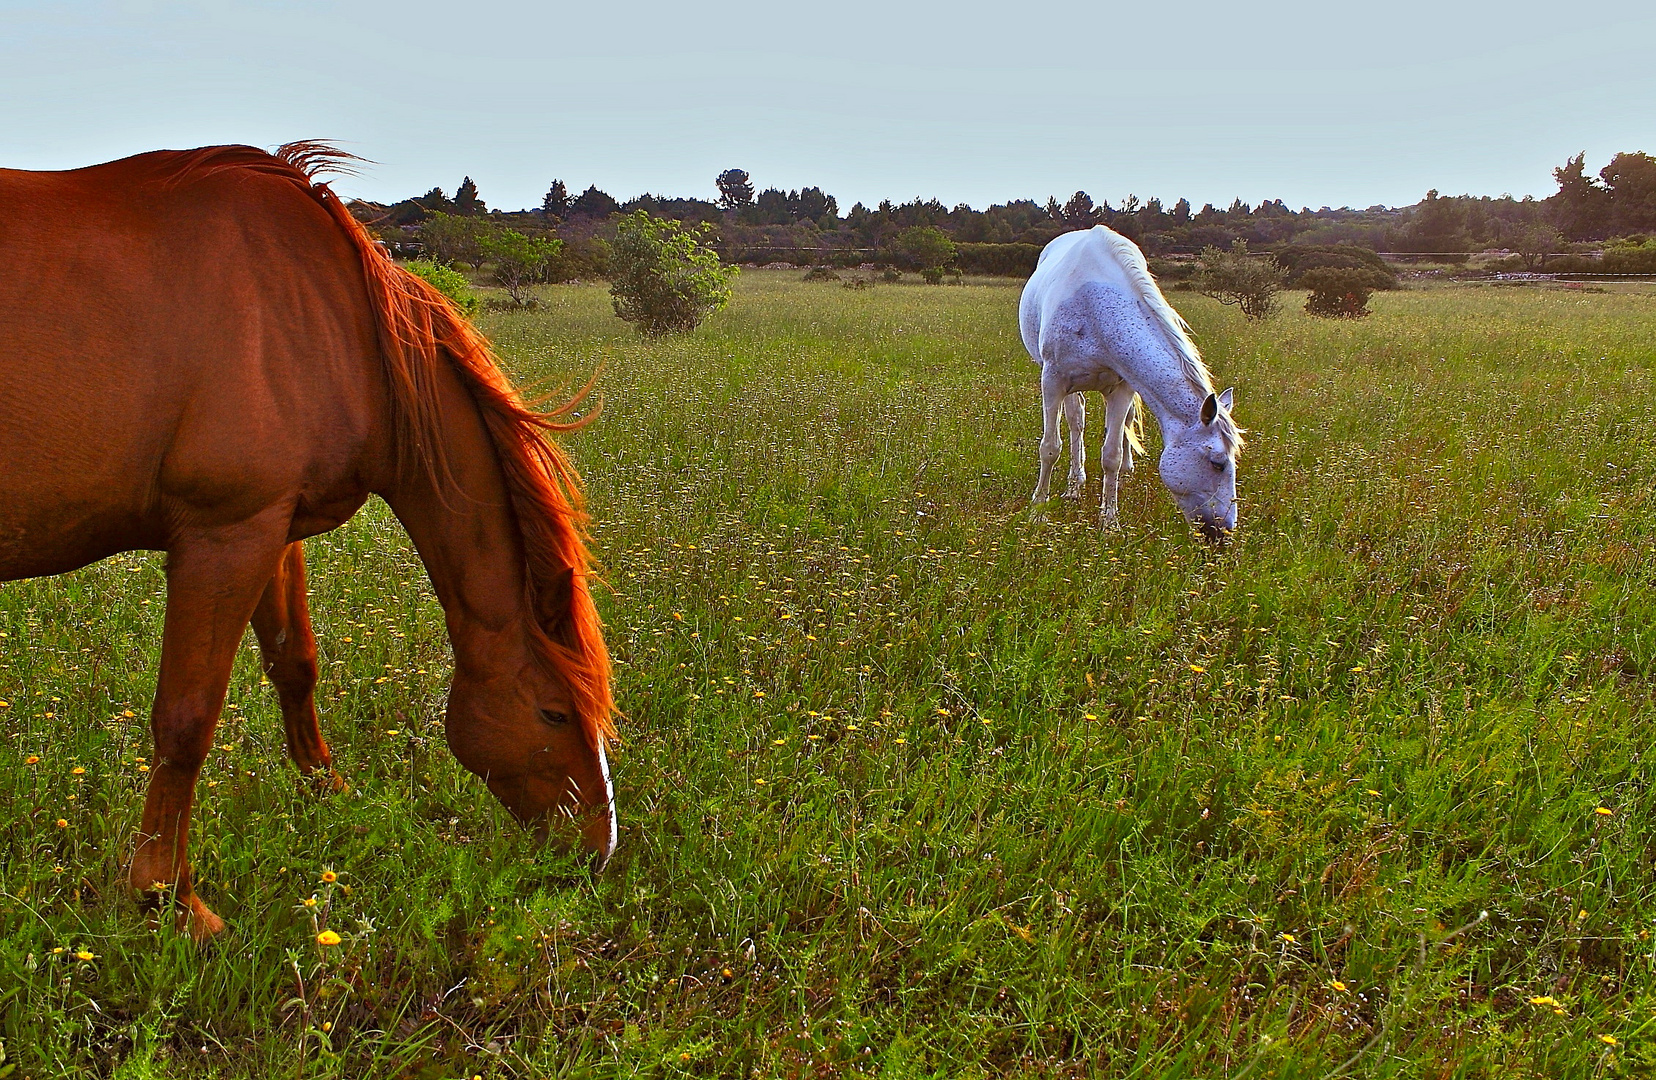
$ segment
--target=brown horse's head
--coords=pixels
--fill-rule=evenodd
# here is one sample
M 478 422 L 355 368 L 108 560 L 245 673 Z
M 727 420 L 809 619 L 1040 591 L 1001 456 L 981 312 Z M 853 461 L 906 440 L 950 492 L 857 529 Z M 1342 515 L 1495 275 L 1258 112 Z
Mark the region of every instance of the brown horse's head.
M 575 695 L 531 655 L 514 669 L 473 672 L 458 665 L 448 704 L 447 739 L 460 764 L 480 776 L 498 799 L 520 821 L 535 828 L 543 837 L 554 833 L 579 843 L 593 853 L 599 868 L 607 861 L 617 842 L 617 825 L 603 731 L 580 714 Z

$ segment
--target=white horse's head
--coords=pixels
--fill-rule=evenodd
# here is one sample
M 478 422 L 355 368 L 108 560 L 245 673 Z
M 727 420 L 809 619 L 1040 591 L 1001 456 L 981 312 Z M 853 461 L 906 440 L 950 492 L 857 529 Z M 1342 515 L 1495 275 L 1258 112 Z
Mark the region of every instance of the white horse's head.
M 1170 431 L 1164 430 L 1164 447 L 1159 464 L 1160 475 L 1186 518 L 1210 539 L 1220 540 L 1237 527 L 1236 460 L 1244 441 L 1230 415 L 1234 387 L 1219 394 L 1209 393 L 1203 402 L 1196 422 Z

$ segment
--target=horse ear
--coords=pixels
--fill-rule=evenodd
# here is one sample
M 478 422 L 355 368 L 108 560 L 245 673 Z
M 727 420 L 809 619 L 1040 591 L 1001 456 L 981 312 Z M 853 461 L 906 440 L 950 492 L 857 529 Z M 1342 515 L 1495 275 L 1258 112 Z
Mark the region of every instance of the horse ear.
M 1218 413 L 1219 400 L 1217 396 L 1210 392 L 1203 402 L 1200 412 L 1200 420 L 1203 425 L 1212 425 Z
M 555 575 L 551 581 L 537 591 L 536 602 L 536 614 L 539 625 L 549 633 L 559 628 L 569 619 L 572 605 L 574 580 L 574 568 L 566 568 Z
M 1231 386 L 1218 396 L 1218 403 L 1227 413 L 1231 411 L 1233 407 L 1234 392 L 1235 388 Z

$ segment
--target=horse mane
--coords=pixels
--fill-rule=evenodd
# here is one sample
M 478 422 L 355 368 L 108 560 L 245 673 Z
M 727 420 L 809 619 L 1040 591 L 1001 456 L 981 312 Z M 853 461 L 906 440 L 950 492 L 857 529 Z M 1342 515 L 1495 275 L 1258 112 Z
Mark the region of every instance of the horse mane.
M 448 363 L 477 404 L 499 458 L 525 552 L 528 612 L 541 612 L 540 598 L 560 593 L 568 580 L 568 633 L 554 636 L 532 616 L 532 641 L 540 661 L 566 682 L 578 714 L 595 746 L 615 737 L 610 659 L 589 585 L 593 562 L 586 542 L 587 518 L 579 475 L 563 450 L 547 436 L 581 427 L 586 419 L 567 420 L 589 392 L 591 383 L 562 404 L 543 412 L 524 400 L 503 372 L 488 340 L 436 288 L 397 265 L 326 183 L 314 179 L 321 172 L 351 174 L 357 157 L 318 140 L 286 143 L 273 154 L 251 146 L 208 147 L 179 154 L 171 183 L 237 169 L 289 180 L 326 211 L 357 250 L 377 325 L 381 354 L 393 402 L 394 433 L 398 466 L 424 469 L 440 493 L 453 486 L 445 455 L 436 394 L 438 364 Z
M 1130 286 L 1177 353 L 1186 379 L 1204 397 L 1215 392 L 1211 374 L 1191 336 L 1189 324 L 1167 301 L 1154 280 L 1141 249 L 1128 238 L 1106 227 L 1101 226 L 1093 231 L 1103 239 Z M 1228 448 L 1238 452 L 1244 444 L 1243 432 L 1226 412 L 1221 412 L 1215 422 Z

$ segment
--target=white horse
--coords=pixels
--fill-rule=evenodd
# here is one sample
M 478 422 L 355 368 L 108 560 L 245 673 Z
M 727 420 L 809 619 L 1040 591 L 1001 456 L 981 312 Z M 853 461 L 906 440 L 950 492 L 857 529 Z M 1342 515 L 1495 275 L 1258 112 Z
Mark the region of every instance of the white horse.
M 1159 473 L 1186 518 L 1215 540 L 1236 529 L 1235 463 L 1244 441 L 1231 416 L 1233 388 L 1217 394 L 1183 319 L 1161 295 L 1136 244 L 1102 225 L 1058 236 L 1045 247 L 1020 301 L 1020 328 L 1025 347 L 1041 369 L 1044 425 L 1035 504 L 1048 500 L 1051 470 L 1063 445 L 1058 416 L 1062 410 L 1070 430 L 1070 467 L 1067 497 L 1078 497 L 1085 483 L 1085 392 L 1097 390 L 1106 398 L 1106 432 L 1100 456 L 1104 480 L 1100 525 L 1115 527 L 1120 473 L 1132 471 L 1134 450 L 1143 453 L 1136 414 L 1141 401 L 1155 415 L 1164 439 Z

